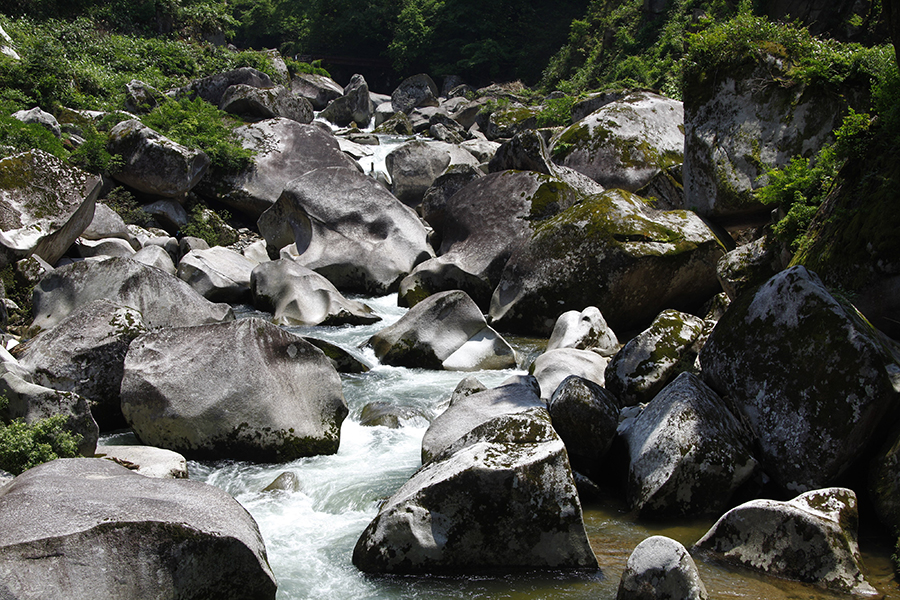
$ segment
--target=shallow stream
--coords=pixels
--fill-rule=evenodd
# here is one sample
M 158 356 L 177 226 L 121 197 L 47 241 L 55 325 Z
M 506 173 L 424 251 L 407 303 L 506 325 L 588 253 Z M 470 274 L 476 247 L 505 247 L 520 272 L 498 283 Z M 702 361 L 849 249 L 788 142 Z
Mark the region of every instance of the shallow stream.
M 339 452 L 335 455 L 314 457 L 277 465 L 234 462 L 188 464 L 191 478 L 211 483 L 231 493 L 257 520 L 266 544 L 270 564 L 278 580 L 278 600 L 325 599 L 441 599 L 445 598 L 530 599 L 613 599 L 626 561 L 633 548 L 648 535 L 662 534 L 678 540 L 689 548 L 712 524 L 711 519 L 672 524 L 644 523 L 629 516 L 618 498 L 585 506 L 584 518 L 589 535 L 603 573 L 577 576 L 566 573 L 523 573 L 514 575 L 422 578 L 406 577 L 379 578 L 362 575 L 351 563 L 351 552 L 361 532 L 376 514 L 379 503 L 399 488 L 420 466 L 420 445 L 429 419 L 442 412 L 459 380 L 471 374 L 376 366 L 368 374 L 342 375 L 344 394 L 351 411 L 343 425 Z M 712 598 L 759 599 L 805 599 L 833 597 L 817 589 L 736 572 L 699 560 L 699 570 Z M 372 326 L 293 328 L 295 333 L 330 340 L 375 365 L 375 356 L 359 351 L 358 346 L 380 329 L 397 320 L 405 312 L 392 296 L 364 300 L 385 320 Z M 862 536 L 861 543 L 871 583 L 889 597 L 900 598 L 900 589 L 892 577 L 888 545 L 883 538 Z M 365 403 L 383 400 L 407 408 L 413 416 L 398 429 L 360 426 L 358 417 Z M 294 472 L 302 484 L 299 492 L 261 492 L 284 471 Z M 497 385 L 518 371 L 473 373 L 489 388 Z M 540 341 L 513 340 L 526 360 L 540 351 Z M 258 314 L 248 309 L 240 315 Z

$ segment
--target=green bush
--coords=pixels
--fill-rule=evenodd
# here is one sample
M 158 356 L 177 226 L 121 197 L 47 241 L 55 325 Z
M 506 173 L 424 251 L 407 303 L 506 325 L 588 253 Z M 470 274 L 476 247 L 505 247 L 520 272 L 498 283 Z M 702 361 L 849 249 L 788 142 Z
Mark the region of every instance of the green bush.
M 576 99 L 570 95 L 565 97 L 546 100 L 540 112 L 537 117 L 537 123 L 538 127 L 564 126 L 571 124 L 572 114 L 572 108 Z
M 147 225 L 151 219 L 151 215 L 141 208 L 130 192 L 122 187 L 117 187 L 108 193 L 106 198 L 100 201 L 116 212 L 123 220 L 127 224 L 137 225 L 142 227 Z
M 45 128 L 38 124 L 25 124 L 7 114 L 7 110 L 0 105 L 0 158 L 32 149 L 41 149 L 64 160 L 68 157 L 69 153 L 61 141 Z
M 26 424 L 22 419 L 16 419 L 6 424 L 0 424 L 0 468 L 13 474 L 17 475 L 37 465 L 59 458 L 72 458 L 78 456 L 78 445 L 81 440 L 81 435 L 66 430 L 65 426 L 68 419 L 65 415 L 58 415 L 39 420 L 32 424 Z M 0 411 L 4 410 L 8 404 L 8 399 L 0 395 Z
M 204 240 L 211 246 L 226 246 L 238 241 L 234 229 L 228 227 L 226 221 L 232 217 L 227 211 L 216 212 L 198 203 L 191 206 L 189 223 L 181 229 L 181 233 L 186 236 L 196 237 Z

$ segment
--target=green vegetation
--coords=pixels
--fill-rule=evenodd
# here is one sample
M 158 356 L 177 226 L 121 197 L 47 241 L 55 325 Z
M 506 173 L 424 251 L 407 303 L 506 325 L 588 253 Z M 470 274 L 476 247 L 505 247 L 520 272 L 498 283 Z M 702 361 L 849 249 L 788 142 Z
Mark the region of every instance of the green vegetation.
M 151 215 L 141 208 L 131 193 L 123 187 L 117 187 L 108 193 L 106 198 L 100 201 L 118 214 L 126 224 L 131 224 L 141 226 L 146 226 L 151 219 Z
M 230 214 L 226 211 L 216 212 L 199 204 L 195 204 L 190 209 L 190 216 L 189 223 L 181 229 L 181 233 L 186 236 L 196 237 L 205 240 L 211 247 L 218 245 L 226 246 L 236 242 L 237 238 L 235 230 L 227 225 L 227 220 L 231 218 Z
M 17 475 L 37 465 L 59 458 L 70 458 L 78 456 L 78 446 L 82 437 L 65 429 L 67 419 L 66 415 L 57 415 L 28 424 L 21 419 L 15 419 L 6 424 L 0 423 L 0 468 L 13 474 Z M 5 411 L 9 401 L 5 396 L 0 396 L 0 411 Z

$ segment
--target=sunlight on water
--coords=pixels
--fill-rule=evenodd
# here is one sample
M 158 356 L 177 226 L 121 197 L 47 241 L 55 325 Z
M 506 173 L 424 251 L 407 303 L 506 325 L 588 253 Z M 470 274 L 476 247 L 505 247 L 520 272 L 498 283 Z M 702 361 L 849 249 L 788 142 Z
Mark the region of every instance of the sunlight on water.
M 585 508 L 585 524 L 603 574 L 530 573 L 452 577 L 368 577 L 357 571 L 351 562 L 352 549 L 363 530 L 376 514 L 380 503 L 394 493 L 420 466 L 421 441 L 430 419 L 443 412 L 457 383 L 471 373 L 426 371 L 378 365 L 373 353 L 361 346 L 376 332 L 397 320 L 407 311 L 396 306 L 396 295 L 379 298 L 361 298 L 384 320 L 366 327 L 331 327 L 289 328 L 294 333 L 326 339 L 350 351 L 374 368 L 366 374 L 343 375 L 343 391 L 351 413 L 343 425 L 338 454 L 308 458 L 281 465 L 264 465 L 234 462 L 189 464 L 191 477 L 221 487 L 233 495 L 256 519 L 266 544 L 269 562 L 278 580 L 278 600 L 333 599 L 448 599 L 465 598 L 506 599 L 614 599 L 626 559 L 637 544 L 650 535 L 668 535 L 689 547 L 711 526 L 712 520 L 659 524 L 639 522 L 626 514 L 621 499 L 611 498 Z M 712 597 L 752 600 L 832 598 L 814 588 L 734 572 L 700 560 L 697 565 Z M 360 426 L 358 418 L 364 404 L 382 400 L 407 409 L 412 416 L 398 429 Z M 898 597 L 888 558 L 890 551 L 880 540 L 867 545 L 871 552 L 865 556 L 871 582 L 890 596 Z M 300 491 L 262 492 L 281 472 L 292 471 L 300 480 Z M 473 373 L 487 386 L 492 388 L 519 371 Z M 516 343 L 523 356 L 536 355 L 541 343 L 522 339 Z M 243 306 L 237 316 L 268 316 Z

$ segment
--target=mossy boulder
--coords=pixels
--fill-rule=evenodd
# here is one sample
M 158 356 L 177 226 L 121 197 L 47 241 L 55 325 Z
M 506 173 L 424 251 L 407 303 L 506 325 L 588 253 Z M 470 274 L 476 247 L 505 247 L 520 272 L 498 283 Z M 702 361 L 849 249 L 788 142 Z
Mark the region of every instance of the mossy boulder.
M 176 451 L 190 458 L 253 460 L 264 462 L 284 462 L 307 456 L 336 453 L 339 445 L 340 426 L 348 413 L 338 374 L 324 353 L 301 338 L 257 317 L 227 323 L 164 329 L 141 336 L 133 342 L 126 357 L 122 387 L 122 411 L 138 438 L 144 443 Z
M 134 119 L 118 123 L 109 133 L 108 149 L 110 153 L 121 157 L 123 163 L 111 174 L 116 180 L 145 194 L 167 198 L 183 199 L 200 182 L 211 162 L 208 156 L 200 150 L 188 148 L 171 140 Z
M 51 329 L 42 333 L 16 348 L 20 364 L 31 371 L 34 383 L 60 391 L 77 393 L 90 401 L 92 414 L 102 431 L 125 428 L 126 424 L 120 409 L 120 390 L 126 353 L 132 340 L 148 330 L 141 315 L 137 310 L 100 299 L 79 308 Z
M 662 170 L 682 162 L 684 142 L 683 115 L 682 103 L 648 91 L 634 91 L 615 101 L 606 104 L 580 121 L 570 126 L 552 140 L 551 153 L 556 162 L 582 173 L 607 188 L 619 188 L 634 192 L 641 188 Z
M 851 307 L 836 301 L 816 275 L 801 267 L 792 267 L 776 275 L 755 291 L 738 296 L 715 327 L 699 356 L 703 377 L 716 392 L 730 398 L 758 440 L 758 459 L 777 484 L 787 491 L 800 492 L 829 485 L 854 464 L 878 438 L 876 432 L 896 415 L 900 391 L 900 370 L 894 348 Z
M 195 481 L 145 477 L 106 459 L 61 459 L 32 468 L 4 487 L 0 499 L 0 512 L 3 516 L 0 538 L 0 574 L 7 597 L 37 598 L 42 590 L 53 595 L 63 590 L 67 598 L 92 598 L 98 600 L 157 597 L 180 598 L 213 597 L 232 600 L 274 600 L 277 583 L 267 561 L 264 543 L 254 519 L 226 491 Z
M 100 179 L 67 164 L 58 158 L 43 151 L 37 149 L 0 159 L 0 255 L 0 267 L 35 254 L 54 265 L 88 226 L 93 218 L 96 199 L 100 190 Z
M 771 576 L 804 582 L 838 593 L 874 596 L 878 593 L 866 580 L 857 538 L 859 520 L 856 495 L 852 490 L 841 488 L 828 488 L 807 492 L 789 501 L 754 500 L 741 505 L 724 514 L 697 543 L 693 549 L 710 553 L 717 559 Z
M 724 401 L 692 373 L 682 373 L 651 400 L 637 417 L 627 421 L 620 426 L 620 434 L 628 445 L 629 462 L 627 494 L 630 507 L 644 516 L 669 518 L 717 513 L 726 506 L 732 493 L 750 478 L 758 464 L 751 454 L 752 439 L 748 431 L 729 411 Z
M 406 206 L 374 180 L 354 170 L 336 167 L 317 169 L 294 180 L 287 185 L 276 203 L 258 219 L 259 231 L 266 241 L 270 253 L 292 244 L 297 252 L 297 262 L 325 276 L 341 291 L 383 295 L 397 290 L 401 279 L 411 272 L 415 265 L 434 256 L 428 242 L 426 229 L 413 210 Z
M 761 53 L 761 58 L 734 64 L 713 73 L 702 72 L 689 76 L 685 82 L 684 99 L 684 206 L 728 227 L 737 227 L 767 222 L 770 210 L 758 201 L 753 191 L 768 183 L 767 170 L 784 166 L 795 156 L 810 157 L 830 139 L 832 130 L 839 125 L 847 106 L 847 99 L 826 83 L 808 84 L 794 80 L 790 74 L 791 62 L 783 57 Z
M 484 133 L 489 140 L 506 139 L 511 138 L 517 134 L 537 127 L 537 118 L 540 111 L 536 108 L 515 104 L 495 110 L 489 116 Z
M 423 454 L 427 442 L 434 453 L 429 461 L 385 503 L 359 539 L 353 553 L 354 566 L 370 573 L 460 573 L 490 570 L 513 571 L 524 569 L 599 569 L 586 534 L 580 504 L 563 443 L 552 428 L 547 410 L 536 394 L 536 386 L 526 381 L 458 398 L 430 427 L 423 442 Z
M 586 306 L 597 306 L 617 335 L 647 326 L 660 311 L 668 308 L 694 312 L 720 290 L 715 275 L 715 263 L 722 254 L 719 244 L 707 226 L 695 214 L 684 211 L 656 211 L 640 198 L 622 190 L 610 190 L 535 224 L 530 237 L 506 264 L 492 299 L 490 316 L 500 329 L 548 335 L 560 314 L 569 310 L 581 310 Z
M 397 322 L 373 335 L 367 343 L 383 363 L 401 366 L 453 370 L 469 370 L 513 368 L 516 364 L 516 354 L 512 347 L 487 324 L 478 306 L 463 291 L 446 291 L 429 297 L 417 304 Z
M 618 400 L 621 406 L 630 406 L 648 402 L 681 372 L 693 370 L 705 324 L 699 317 L 669 309 L 659 314 L 648 328 L 626 343 L 610 361 L 605 374 L 606 387 Z
M 250 167 L 237 173 L 213 169 L 198 185 L 196 191 L 199 195 L 221 202 L 232 209 L 254 218 L 258 217 L 275 203 L 288 182 L 318 168 L 331 167 L 355 168 L 355 163 L 342 153 L 335 136 L 318 127 L 279 117 L 237 127 L 234 132 L 243 147 L 255 153 Z

